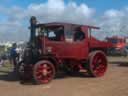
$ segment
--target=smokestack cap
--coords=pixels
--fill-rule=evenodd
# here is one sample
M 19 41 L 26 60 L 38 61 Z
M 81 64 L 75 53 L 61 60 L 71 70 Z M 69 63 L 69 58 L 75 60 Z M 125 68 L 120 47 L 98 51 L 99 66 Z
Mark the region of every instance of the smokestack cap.
M 31 24 L 35 24 L 36 26 L 37 21 L 35 16 L 31 16 L 30 21 Z

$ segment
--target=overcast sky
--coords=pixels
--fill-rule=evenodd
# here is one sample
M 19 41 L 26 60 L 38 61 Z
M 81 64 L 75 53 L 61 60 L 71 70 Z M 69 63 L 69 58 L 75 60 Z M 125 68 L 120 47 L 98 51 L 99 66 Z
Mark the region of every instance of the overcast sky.
M 0 41 L 13 41 L 28 40 L 29 36 L 29 32 L 28 28 L 29 24 L 29 20 L 30 16 L 37 16 L 39 22 L 54 22 L 52 21 L 67 22 L 83 24 L 88 24 L 95 25 L 101 27 L 101 28 L 100 32 L 94 34 L 98 37 L 101 38 L 114 35 L 128 36 L 128 1 L 126 0 L 1 0 L 0 5 Z

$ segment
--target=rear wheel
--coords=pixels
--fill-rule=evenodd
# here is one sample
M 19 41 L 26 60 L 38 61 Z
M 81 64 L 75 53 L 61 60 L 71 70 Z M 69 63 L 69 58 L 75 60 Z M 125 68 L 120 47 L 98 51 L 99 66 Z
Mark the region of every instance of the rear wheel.
M 94 77 L 100 77 L 104 75 L 107 69 L 107 59 L 105 54 L 103 53 L 105 52 L 100 51 L 96 51 L 91 53 L 90 52 L 89 59 L 89 63 L 87 64 L 87 68 L 89 75 L 93 76 Z
M 36 63 L 33 69 L 33 75 L 34 83 L 37 84 L 43 84 L 48 83 L 53 80 L 55 73 L 55 69 L 54 65 L 50 62 L 46 60 L 41 60 L 43 61 L 38 61 L 40 62 Z

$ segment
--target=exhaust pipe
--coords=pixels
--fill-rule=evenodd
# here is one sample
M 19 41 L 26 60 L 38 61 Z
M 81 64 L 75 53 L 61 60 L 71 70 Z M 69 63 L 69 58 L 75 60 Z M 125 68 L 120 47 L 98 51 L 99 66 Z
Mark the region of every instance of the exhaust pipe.
M 35 46 L 35 42 L 36 32 L 36 28 L 37 20 L 35 16 L 32 16 L 30 19 L 30 44 L 31 42 L 33 46 L 33 43 Z

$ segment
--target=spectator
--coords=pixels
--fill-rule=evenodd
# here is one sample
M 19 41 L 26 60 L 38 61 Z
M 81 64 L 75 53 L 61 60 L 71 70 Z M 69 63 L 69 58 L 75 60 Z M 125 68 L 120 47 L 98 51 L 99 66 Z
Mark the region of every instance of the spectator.
M 11 62 L 14 66 L 14 70 L 16 67 L 18 54 L 16 50 L 17 46 L 15 42 L 12 46 L 11 50 L 10 51 Z

